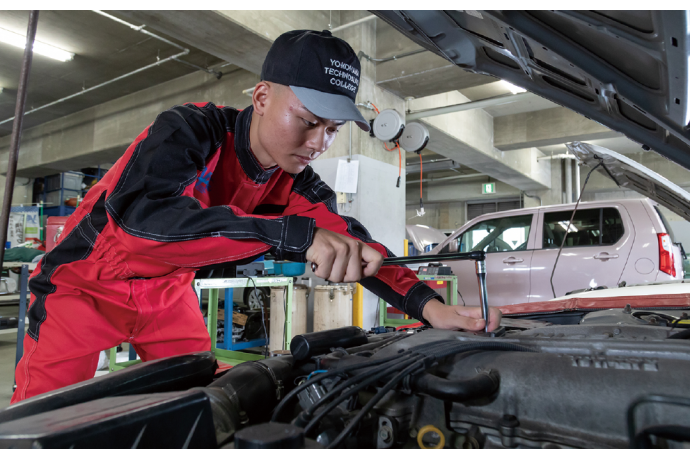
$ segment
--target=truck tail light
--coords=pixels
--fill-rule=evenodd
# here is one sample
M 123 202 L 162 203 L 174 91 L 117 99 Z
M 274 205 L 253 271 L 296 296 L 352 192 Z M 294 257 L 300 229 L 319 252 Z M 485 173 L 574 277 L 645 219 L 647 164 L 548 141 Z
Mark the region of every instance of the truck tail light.
M 676 273 L 673 252 L 673 245 L 670 236 L 665 233 L 658 233 L 659 247 L 659 269 L 663 272 L 675 277 Z

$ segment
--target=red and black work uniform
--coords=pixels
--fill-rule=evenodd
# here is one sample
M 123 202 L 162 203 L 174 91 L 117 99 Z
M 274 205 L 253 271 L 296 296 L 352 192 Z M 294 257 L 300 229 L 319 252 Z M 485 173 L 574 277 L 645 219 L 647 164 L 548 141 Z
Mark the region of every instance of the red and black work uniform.
M 367 230 L 355 219 L 337 214 L 335 194 L 310 167 L 295 176 L 275 167 L 266 171 L 251 153 L 249 135 L 252 107 L 240 112 L 232 108 L 190 103 L 164 111 L 133 143 L 99 183 L 92 188 L 66 224 L 58 245 L 44 257 L 30 280 L 31 299 L 28 334 L 24 342 L 24 354 L 16 371 L 17 387 L 12 402 L 94 377 L 99 352 L 128 341 L 144 361 L 185 353 L 210 349 L 210 341 L 192 284 L 196 269 L 228 262 L 246 263 L 269 251 L 278 259 L 303 262 L 317 226 L 363 241 L 386 256 L 393 256 L 384 246 L 372 240 Z M 423 306 L 432 298 L 441 298 L 405 267 L 382 267 L 376 276 L 361 280 L 361 284 L 403 312 L 421 320 Z

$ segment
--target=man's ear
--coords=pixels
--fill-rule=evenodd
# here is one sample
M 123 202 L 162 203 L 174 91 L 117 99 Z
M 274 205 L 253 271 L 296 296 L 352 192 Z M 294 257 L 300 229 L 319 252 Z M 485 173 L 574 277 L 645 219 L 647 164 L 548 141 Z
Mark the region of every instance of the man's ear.
M 252 95 L 253 108 L 255 113 L 260 116 L 264 116 L 266 109 L 272 90 L 270 83 L 263 81 L 257 84 Z

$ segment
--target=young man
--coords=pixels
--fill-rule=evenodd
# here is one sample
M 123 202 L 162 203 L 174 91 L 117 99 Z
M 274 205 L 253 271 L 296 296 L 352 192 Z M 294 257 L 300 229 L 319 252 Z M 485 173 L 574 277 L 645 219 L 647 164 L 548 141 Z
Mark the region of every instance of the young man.
M 393 256 L 384 246 L 372 240 L 366 229 L 353 218 L 338 215 L 334 194 L 307 165 L 331 146 L 341 125 L 352 120 L 362 129 L 370 128 L 354 104 L 361 67 L 351 46 L 327 32 L 293 31 L 278 37 L 270 50 L 252 97 L 253 104 L 241 112 L 209 103 L 184 104 L 164 111 L 134 142 L 101 181 L 93 187 L 67 223 L 58 246 L 46 255 L 30 280 L 31 298 L 28 333 L 24 343 L 24 355 L 16 371 L 17 388 L 12 403 L 93 377 L 100 351 L 128 341 L 145 361 L 185 353 L 210 349 L 210 340 L 191 283 L 196 269 L 226 263 L 244 263 L 270 251 L 279 259 L 316 263 L 316 275 L 334 282 L 358 282 L 399 309 L 437 328 L 482 330 L 481 309 L 447 306 L 406 267 L 381 267 L 383 256 Z M 500 311 L 493 309 L 489 326 L 492 330 L 500 322 Z

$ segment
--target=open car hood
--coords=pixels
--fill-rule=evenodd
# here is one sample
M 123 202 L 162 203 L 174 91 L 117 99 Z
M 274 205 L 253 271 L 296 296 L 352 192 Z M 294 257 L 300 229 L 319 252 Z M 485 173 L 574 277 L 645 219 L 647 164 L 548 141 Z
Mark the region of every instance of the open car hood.
M 437 229 L 422 225 L 406 225 L 407 236 L 417 250 L 423 253 L 428 245 L 443 242 L 447 237 L 444 233 Z
M 618 186 L 633 190 L 668 208 L 672 211 L 690 221 L 690 193 L 653 171 L 623 155 L 605 148 L 587 143 L 573 142 L 566 145 L 569 152 L 576 156 L 578 160 L 590 168 L 594 168 L 598 164 L 603 161 L 602 167 L 596 169 L 601 173 L 614 180 Z
M 395 10 L 373 12 L 413 41 L 468 71 L 498 77 L 579 113 L 625 135 L 636 142 L 690 169 L 690 112 L 689 89 L 690 13 L 686 11 L 428 11 Z

